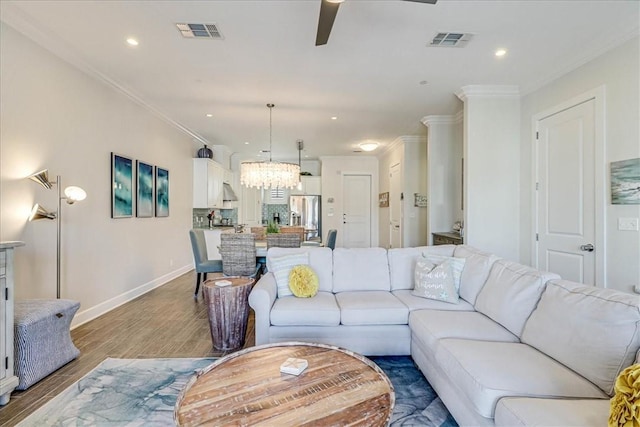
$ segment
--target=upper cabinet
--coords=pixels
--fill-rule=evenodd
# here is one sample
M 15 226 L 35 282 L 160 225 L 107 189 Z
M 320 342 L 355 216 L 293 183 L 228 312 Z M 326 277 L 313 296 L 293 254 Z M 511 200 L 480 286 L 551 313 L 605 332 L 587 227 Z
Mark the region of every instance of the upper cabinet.
M 321 195 L 321 176 L 301 176 L 302 189 L 300 190 L 294 187 L 291 191 L 290 195 Z
M 223 208 L 223 184 L 227 171 L 221 165 L 207 158 L 193 158 L 193 208 Z

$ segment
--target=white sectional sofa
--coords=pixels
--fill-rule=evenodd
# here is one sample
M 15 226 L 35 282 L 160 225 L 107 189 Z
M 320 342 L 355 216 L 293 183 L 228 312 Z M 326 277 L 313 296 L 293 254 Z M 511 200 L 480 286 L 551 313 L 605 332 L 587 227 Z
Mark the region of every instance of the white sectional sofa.
M 505 260 L 465 245 L 457 246 L 448 245 L 384 250 L 380 248 L 347 249 L 309 248 L 292 249 L 273 248 L 268 252 L 267 269 L 271 259 L 298 252 L 308 252 L 310 265 L 319 275 L 319 292 L 314 298 L 278 297 L 273 273 L 266 273 L 254 287 L 248 302 L 255 311 L 256 345 L 284 341 L 320 342 L 343 347 L 367 355 L 410 355 L 460 425 L 513 425 L 606 426 L 615 377 L 640 356 L 640 299 L 634 295 L 586 286 L 560 279 L 557 275 Z M 414 272 L 417 258 L 433 254 L 466 259 L 459 284 L 460 301 L 456 304 L 413 296 Z

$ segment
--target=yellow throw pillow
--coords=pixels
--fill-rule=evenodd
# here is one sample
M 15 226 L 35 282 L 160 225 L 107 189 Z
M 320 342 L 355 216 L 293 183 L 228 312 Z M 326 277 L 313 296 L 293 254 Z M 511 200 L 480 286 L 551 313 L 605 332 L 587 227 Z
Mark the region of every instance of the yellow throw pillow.
M 634 364 L 622 371 L 616 380 L 614 389 L 615 394 L 611 401 L 611 406 L 608 427 L 635 427 L 640 426 L 640 364 Z
M 309 265 L 297 265 L 290 270 L 289 277 L 289 287 L 292 293 L 297 297 L 307 298 L 315 296 L 317 294 L 319 286 L 319 280 L 317 275 Z

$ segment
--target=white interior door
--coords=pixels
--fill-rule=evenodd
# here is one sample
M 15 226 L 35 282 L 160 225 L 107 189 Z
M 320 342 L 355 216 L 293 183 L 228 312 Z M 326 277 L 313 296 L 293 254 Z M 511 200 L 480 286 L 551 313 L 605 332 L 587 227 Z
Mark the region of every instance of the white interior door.
M 402 202 L 401 198 L 402 192 L 402 165 L 398 163 L 391 166 L 389 174 L 390 178 L 389 206 L 390 212 L 390 248 L 401 248 L 403 243 L 402 242 Z
M 343 175 L 343 193 L 344 197 L 343 212 L 343 229 L 342 246 L 347 248 L 364 247 L 371 247 L 371 175 Z
M 262 225 L 262 193 L 260 189 L 246 187 L 242 185 L 241 194 L 241 198 L 240 202 L 241 206 L 241 218 L 240 223 L 244 224 L 248 227 L 256 227 Z
M 553 114 L 537 121 L 537 224 L 537 265 L 539 269 L 555 272 L 565 279 L 592 285 L 595 284 L 596 247 L 595 196 L 595 100 L 590 100 Z

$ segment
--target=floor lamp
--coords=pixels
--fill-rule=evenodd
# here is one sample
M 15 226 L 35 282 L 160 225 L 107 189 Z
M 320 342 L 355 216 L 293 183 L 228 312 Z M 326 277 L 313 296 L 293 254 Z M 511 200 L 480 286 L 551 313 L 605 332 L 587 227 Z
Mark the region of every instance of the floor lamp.
M 86 197 L 86 193 L 81 187 L 71 186 L 65 188 L 63 197 L 62 191 L 61 176 L 57 176 L 55 181 L 50 181 L 48 177 L 48 171 L 46 168 L 27 177 L 48 189 L 52 189 L 53 185 L 57 185 L 58 192 L 57 211 L 52 213 L 40 205 L 36 203 L 33 207 L 28 220 L 30 221 L 44 219 L 56 220 L 57 224 L 56 269 L 56 298 L 60 300 L 61 294 L 61 234 L 62 200 L 66 200 L 67 204 L 72 204 L 78 201 L 83 201 Z

